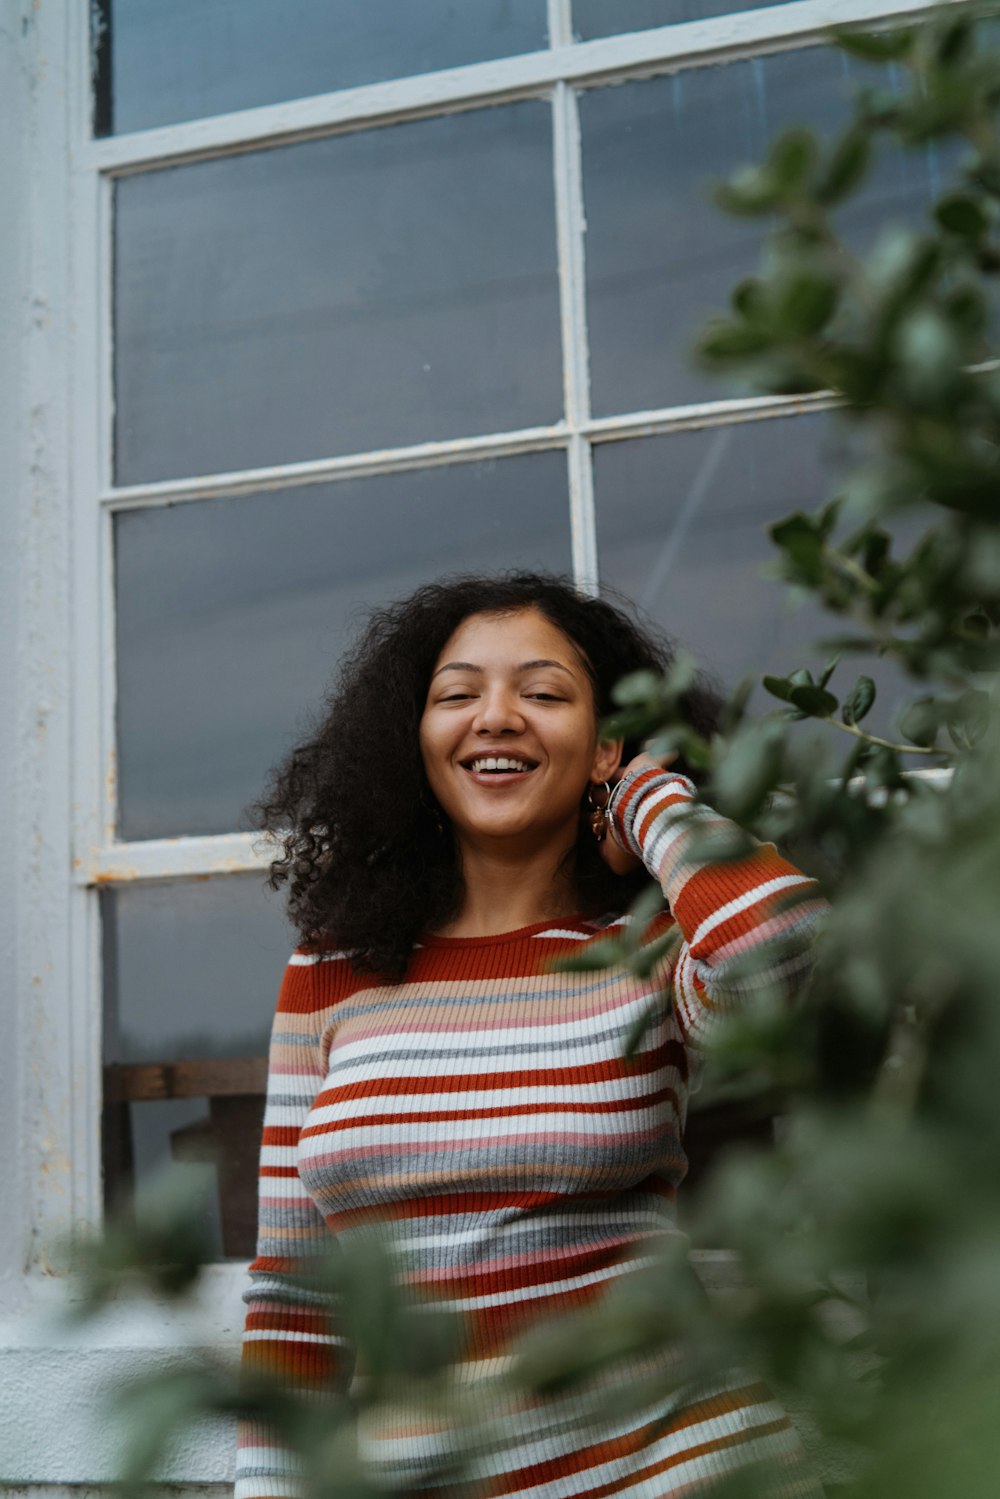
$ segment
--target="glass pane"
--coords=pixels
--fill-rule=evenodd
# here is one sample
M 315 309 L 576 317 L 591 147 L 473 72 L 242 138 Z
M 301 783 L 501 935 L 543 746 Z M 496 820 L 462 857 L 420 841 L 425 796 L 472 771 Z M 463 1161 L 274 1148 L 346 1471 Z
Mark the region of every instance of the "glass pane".
M 594 451 L 601 581 L 621 591 L 731 688 L 748 675 L 786 674 L 800 666 L 821 665 L 826 657 L 813 643 L 844 630 L 843 621 L 809 604 L 795 605 L 788 588 L 762 574 L 777 555 L 764 526 L 799 508 L 811 513 L 831 496 L 834 471 L 840 472 L 845 454 L 843 436 L 829 416 L 819 415 L 753 422 L 602 445 Z M 893 663 L 846 656 L 830 686 L 837 691 L 863 670 L 877 681 L 880 696 L 868 724 L 883 729 L 900 701 L 903 681 Z M 757 712 L 779 706 L 759 685 L 751 702 Z
M 295 937 L 282 912 L 280 898 L 266 891 L 260 875 L 117 888 L 102 895 L 106 985 L 104 1057 L 106 1063 L 104 1141 L 106 1193 L 110 1202 L 126 1198 L 172 1160 L 181 1162 L 204 1194 L 206 1217 L 220 1254 L 224 1240 L 230 1253 L 250 1253 L 263 1068 L 278 988 Z M 171 1071 L 138 1073 L 127 1064 L 156 1064 Z
M 98 133 L 132 131 L 535 50 L 546 46 L 545 0 L 384 0 L 222 0 L 104 0 L 92 8 L 98 64 L 96 83 Z
M 362 132 L 128 177 L 116 188 L 116 479 L 123 484 L 293 461 L 552 422 L 561 415 L 561 356 L 549 105 L 531 102 Z
M 690 349 L 706 317 L 726 307 L 732 286 L 755 269 L 765 229 L 759 221 L 726 217 L 710 202 L 710 185 L 749 161 L 759 161 L 779 128 L 807 122 L 826 133 L 841 124 L 852 86 L 864 78 L 864 68 L 830 48 L 812 48 L 587 92 L 580 99 L 587 225 L 587 286 L 593 409 L 599 415 L 719 398 L 732 392 L 691 366 Z M 939 162 L 932 150 L 885 154 L 860 195 L 842 215 L 842 228 L 854 244 L 864 244 L 886 220 L 914 220 L 938 186 Z
M 583 40 L 757 9 L 772 8 L 783 0 L 572 0 L 574 33 L 579 39 Z
M 316 707 L 362 609 L 404 595 L 419 583 L 446 572 L 528 565 L 568 572 L 571 558 L 565 457 L 552 452 L 256 495 L 121 512 L 115 520 L 118 646 L 118 709 L 121 835 L 129 839 L 233 830 L 243 825 L 241 811 L 258 796 L 269 767 L 288 750 L 304 714 Z

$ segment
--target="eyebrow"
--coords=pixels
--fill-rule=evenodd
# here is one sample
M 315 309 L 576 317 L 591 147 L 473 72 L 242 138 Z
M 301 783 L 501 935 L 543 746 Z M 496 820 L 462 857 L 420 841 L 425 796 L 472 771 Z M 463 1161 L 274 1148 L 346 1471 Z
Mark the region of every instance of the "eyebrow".
M 544 668 L 552 668 L 560 670 L 572 676 L 572 671 L 562 663 L 554 660 L 544 659 L 538 659 L 521 663 L 515 670 L 521 672 Z M 442 672 L 450 670 L 463 671 L 482 674 L 483 667 L 468 662 L 456 661 L 444 664 L 433 673 L 432 679 Z

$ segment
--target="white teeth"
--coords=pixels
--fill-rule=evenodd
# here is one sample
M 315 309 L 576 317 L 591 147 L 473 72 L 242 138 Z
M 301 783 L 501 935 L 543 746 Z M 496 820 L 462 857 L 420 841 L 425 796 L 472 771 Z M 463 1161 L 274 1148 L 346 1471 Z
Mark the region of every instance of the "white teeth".
M 475 758 L 470 767 L 474 773 L 490 771 L 526 772 L 532 768 L 528 763 L 514 758 L 497 756 Z

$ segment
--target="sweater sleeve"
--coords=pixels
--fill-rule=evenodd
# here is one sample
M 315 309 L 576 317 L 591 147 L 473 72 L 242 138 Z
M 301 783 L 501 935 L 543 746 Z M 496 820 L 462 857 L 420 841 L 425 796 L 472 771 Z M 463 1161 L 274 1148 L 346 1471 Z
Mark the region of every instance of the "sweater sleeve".
M 683 938 L 674 962 L 674 1000 L 680 1025 L 691 1044 L 703 1043 L 716 1023 L 758 993 L 775 988 L 790 995 L 803 983 L 811 966 L 814 930 L 826 907 L 815 883 L 780 856 L 772 844 L 757 844 L 746 857 L 721 862 L 711 859 L 713 835 L 728 843 L 735 825 L 698 800 L 695 787 L 685 776 L 649 769 L 624 778 L 615 789 L 609 806 L 616 841 L 642 859 L 651 876 L 658 880 Z
M 302 1283 L 310 1261 L 330 1251 L 331 1237 L 325 1221 L 298 1176 L 297 1157 L 298 1137 L 324 1081 L 320 1036 L 330 1010 L 319 1006 L 316 995 L 317 960 L 305 952 L 291 958 L 281 989 L 270 1045 L 267 1096 L 260 1160 L 257 1256 L 249 1267 L 250 1284 L 243 1297 L 247 1307 L 242 1363 L 246 1375 L 277 1379 L 284 1387 L 307 1393 L 342 1388 L 350 1376 L 345 1341 L 338 1331 L 337 1309 L 329 1295 Z M 248 1419 L 239 1424 L 235 1499 L 281 1499 L 298 1493 L 297 1464 L 264 1423 Z

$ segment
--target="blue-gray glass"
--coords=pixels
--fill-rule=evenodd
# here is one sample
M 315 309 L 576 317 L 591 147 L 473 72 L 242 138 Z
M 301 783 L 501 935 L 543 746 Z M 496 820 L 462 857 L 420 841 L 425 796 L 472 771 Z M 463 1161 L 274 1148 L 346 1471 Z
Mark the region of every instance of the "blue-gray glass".
M 115 297 L 115 475 L 119 484 L 254 467 L 554 422 L 562 412 L 560 324 L 549 104 L 527 102 L 366 131 L 127 177 L 116 188 Z
M 531 51 L 547 46 L 546 0 L 317 0 L 103 0 L 92 8 L 96 60 L 96 132 L 128 132 Z
M 281 897 L 266 891 L 262 876 L 253 874 L 120 887 L 102 896 L 105 985 L 104 1058 L 106 1063 L 162 1063 L 266 1057 L 270 1027 L 282 975 L 296 938 L 283 913 Z M 221 1255 L 219 1180 L 211 1162 L 191 1163 L 184 1132 L 209 1117 L 209 1101 L 200 1097 L 136 1101 L 127 1106 L 133 1171 L 123 1151 L 121 1107 L 109 1109 L 105 1119 L 107 1192 L 112 1202 L 138 1188 L 141 1219 L 143 1189 L 174 1159 L 188 1157 L 184 1169 L 199 1189 L 216 1254 Z M 251 1193 L 258 1139 L 240 1143 L 240 1161 Z
M 572 0 L 573 33 L 580 39 L 584 40 L 757 9 L 772 8 L 784 0 Z
M 520 565 L 568 572 L 571 560 L 566 464 L 561 451 L 168 507 L 120 512 L 115 521 L 120 832 L 127 839 L 230 831 L 246 825 L 242 810 L 260 794 L 268 769 L 290 749 L 309 712 L 320 707 L 323 692 L 365 609 L 405 595 L 419 583 L 453 571 L 493 571 Z
M 696 336 L 708 317 L 726 309 L 732 287 L 755 270 L 765 229 L 760 221 L 727 217 L 710 202 L 711 185 L 744 164 L 761 160 L 775 134 L 789 125 L 806 123 L 827 135 L 843 123 L 853 84 L 872 74 L 833 48 L 817 47 L 584 92 L 580 101 L 587 228 L 587 298 L 593 410 L 598 415 L 717 399 L 733 392 L 693 366 L 691 355 Z M 850 242 L 861 247 L 886 223 L 918 219 L 939 184 L 938 157 L 930 150 L 885 153 L 862 192 L 841 215 L 841 225 Z
M 158 882 L 117 887 L 104 895 L 105 1061 L 131 1063 L 253 1057 L 266 1053 L 269 1028 L 284 967 L 296 939 L 284 913 L 282 897 L 267 890 L 263 875 L 253 874 Z
M 844 619 L 793 599 L 791 589 L 764 574 L 778 555 L 764 527 L 794 510 L 814 511 L 835 492 L 835 477 L 848 455 L 844 438 L 830 416 L 813 416 L 763 420 L 604 445 L 595 449 L 595 477 L 601 582 L 625 593 L 679 645 L 688 649 L 730 690 L 747 676 L 784 675 L 801 666 L 820 667 L 830 653 L 816 649 L 815 642 L 846 631 Z M 902 681 L 891 662 L 845 656 L 830 685 L 845 691 L 861 670 L 875 678 L 881 692 L 871 722 L 884 726 L 901 700 Z M 780 706 L 759 685 L 751 702 L 759 712 Z

